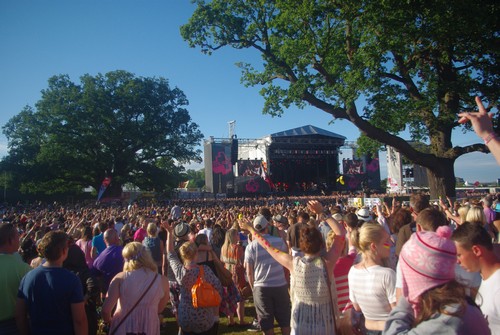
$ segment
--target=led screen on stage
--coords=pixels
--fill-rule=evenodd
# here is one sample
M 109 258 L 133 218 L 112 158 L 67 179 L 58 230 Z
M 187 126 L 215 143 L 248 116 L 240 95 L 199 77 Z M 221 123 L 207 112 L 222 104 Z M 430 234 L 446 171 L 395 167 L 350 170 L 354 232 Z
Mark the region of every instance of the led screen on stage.
M 363 166 L 363 161 L 361 160 L 348 159 L 344 159 L 342 160 L 343 166 L 343 173 L 349 175 L 362 174 L 364 173 Z
M 238 176 L 261 176 L 261 160 L 241 160 L 237 162 L 237 166 Z

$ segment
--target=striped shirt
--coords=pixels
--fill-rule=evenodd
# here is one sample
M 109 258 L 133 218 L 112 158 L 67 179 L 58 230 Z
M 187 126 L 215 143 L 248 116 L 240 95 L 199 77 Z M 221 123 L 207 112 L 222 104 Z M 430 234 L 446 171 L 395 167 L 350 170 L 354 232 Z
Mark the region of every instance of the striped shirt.
M 395 271 L 389 268 L 376 265 L 365 268 L 361 268 L 351 267 L 348 277 L 349 285 L 349 297 L 352 302 L 359 305 L 366 319 L 371 320 L 386 320 L 391 310 L 391 303 L 396 303 L 396 288 L 395 290 L 396 275 Z
M 254 287 L 280 287 L 286 285 L 286 282 L 284 274 L 284 268 L 276 261 L 272 257 L 267 251 L 255 240 L 248 244 L 245 250 L 245 264 L 254 268 Z M 282 238 L 273 236 L 267 234 L 262 236 L 264 236 L 274 248 L 278 249 L 286 253 L 287 247 Z
M 337 301 L 339 309 L 342 313 L 353 306 L 349 298 L 349 291 L 348 274 L 353 264 L 356 257 L 356 252 L 354 251 L 345 256 L 339 258 L 336 263 L 333 271 L 337 293 L 338 300 Z

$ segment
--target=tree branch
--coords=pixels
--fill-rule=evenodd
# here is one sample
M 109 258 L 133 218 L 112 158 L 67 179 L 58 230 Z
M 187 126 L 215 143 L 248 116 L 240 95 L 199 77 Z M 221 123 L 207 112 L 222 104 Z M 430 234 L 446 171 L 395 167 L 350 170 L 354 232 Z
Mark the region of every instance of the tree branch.
M 380 75 L 387 78 L 392 79 L 399 82 L 404 83 L 405 83 L 405 80 L 401 77 L 394 74 L 389 73 L 385 72 L 381 72 Z
M 452 149 L 455 154 L 455 158 L 457 158 L 465 154 L 466 154 L 474 152 L 491 153 L 490 152 L 487 146 L 483 144 L 477 143 L 475 144 L 474 144 L 462 147 L 455 147 Z

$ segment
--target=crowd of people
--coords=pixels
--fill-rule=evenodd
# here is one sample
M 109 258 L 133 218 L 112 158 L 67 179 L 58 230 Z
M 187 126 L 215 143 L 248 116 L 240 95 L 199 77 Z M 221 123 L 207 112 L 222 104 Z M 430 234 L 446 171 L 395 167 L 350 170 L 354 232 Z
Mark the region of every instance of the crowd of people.
M 392 203 L 379 202 L 372 208 L 351 208 L 345 196 L 234 199 L 194 200 L 172 203 L 120 206 L 38 204 L 2 207 L 0 230 L 0 334 L 97 334 L 100 319 L 109 334 L 160 334 L 163 310 L 169 307 L 176 319 L 180 334 L 218 334 L 220 317 L 228 317 L 228 326 L 253 328 L 267 335 L 274 334 L 274 323 L 278 324 L 282 334 L 368 334 L 500 334 L 500 259 L 498 251 L 500 214 L 494 210 L 500 199 L 498 194 L 454 202 L 448 197 L 432 203 L 425 194 L 413 194 L 408 204 L 393 199 Z M 498 158 L 498 139 L 492 131 L 491 122 L 479 99 L 480 112 L 476 114 L 462 113 L 460 122 L 471 121 L 475 131 Z M 208 282 L 211 293 L 220 297 L 216 304 L 199 306 L 193 302 L 193 286 Z M 245 322 L 245 300 L 252 296 L 257 318 L 251 325 Z
M 336 197 L 313 199 L 307 197 L 210 200 L 190 200 L 167 204 L 98 207 L 94 205 L 82 206 L 41 205 L 4 207 L 0 229 L 0 256 L 2 300 L 0 311 L 0 334 L 97 334 L 99 319 L 106 324 L 112 334 L 160 334 L 164 308 L 170 308 L 182 334 L 217 334 L 220 317 L 227 317 L 228 326 L 249 328 L 273 335 L 275 320 L 283 334 L 322 334 L 345 333 L 380 334 L 421 333 L 466 334 L 473 329 L 479 334 L 500 333 L 500 260 L 494 252 L 499 238 L 500 215 L 493 210 L 499 199 L 494 195 L 454 202 L 448 197 L 431 204 L 427 195 L 413 194 L 408 204 L 397 201 L 383 202 L 371 208 L 349 208 L 347 199 Z M 194 308 L 190 291 L 200 273 L 201 268 L 206 282 L 212 284 L 222 298 L 219 307 Z M 252 297 L 257 317 L 252 324 L 245 320 L 245 299 Z M 231 273 L 232 283 L 222 285 L 217 263 L 222 264 Z

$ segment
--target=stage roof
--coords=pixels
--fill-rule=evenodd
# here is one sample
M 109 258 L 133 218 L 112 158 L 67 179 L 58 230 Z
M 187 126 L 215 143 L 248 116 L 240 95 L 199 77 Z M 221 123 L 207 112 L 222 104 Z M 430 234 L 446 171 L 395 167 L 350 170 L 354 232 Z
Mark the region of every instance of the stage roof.
M 276 133 L 269 135 L 272 137 L 289 137 L 298 136 L 317 135 L 321 135 L 325 136 L 339 139 L 346 140 L 346 137 L 343 136 L 311 125 L 304 126 Z

